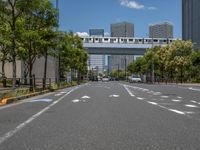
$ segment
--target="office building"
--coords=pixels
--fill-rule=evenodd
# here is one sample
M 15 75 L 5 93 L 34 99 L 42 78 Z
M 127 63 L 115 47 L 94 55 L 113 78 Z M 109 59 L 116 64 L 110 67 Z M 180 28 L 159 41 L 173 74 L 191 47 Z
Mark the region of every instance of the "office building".
M 120 22 L 122 23 L 117 23 L 111 24 L 111 37 L 134 37 L 134 24 L 127 22 Z
M 200 0 L 182 0 L 182 36 L 183 40 L 192 40 L 196 49 L 200 49 Z
M 108 67 L 109 73 L 115 70 L 123 70 L 123 71 L 125 70 L 125 66 L 127 67 L 130 63 L 134 61 L 135 57 L 134 55 L 110 55 L 112 56 L 108 56 Z
M 88 60 L 88 64 L 89 70 L 93 70 L 97 72 L 99 75 L 99 73 L 103 73 L 104 72 L 105 60 L 105 56 L 103 55 L 90 55 Z
M 167 22 L 161 22 L 163 23 L 153 24 L 149 25 L 149 37 L 152 38 L 173 38 L 173 25 L 171 23 Z
M 89 29 L 89 35 L 95 37 L 93 36 L 98 37 L 104 37 L 104 29 Z

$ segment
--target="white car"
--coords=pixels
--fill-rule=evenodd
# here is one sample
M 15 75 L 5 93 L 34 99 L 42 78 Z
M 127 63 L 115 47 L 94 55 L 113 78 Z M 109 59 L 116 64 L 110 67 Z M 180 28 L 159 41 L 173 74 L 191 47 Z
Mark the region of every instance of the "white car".
M 104 82 L 108 82 L 109 81 L 109 77 L 105 76 L 102 78 L 103 83 Z
M 133 83 L 134 82 L 139 83 L 137 82 L 142 82 L 142 80 L 140 76 L 138 75 L 133 75 L 129 77 L 129 82 Z

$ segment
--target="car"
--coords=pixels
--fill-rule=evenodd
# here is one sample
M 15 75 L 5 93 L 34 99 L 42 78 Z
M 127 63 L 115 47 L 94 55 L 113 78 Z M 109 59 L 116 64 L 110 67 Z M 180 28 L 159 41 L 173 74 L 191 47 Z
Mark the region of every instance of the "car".
M 109 81 L 109 77 L 108 76 L 104 76 L 102 79 L 103 82 L 108 82 Z
M 133 75 L 129 77 L 129 82 L 131 83 L 135 83 L 133 82 L 137 83 L 142 82 L 142 80 L 140 76 L 138 75 Z

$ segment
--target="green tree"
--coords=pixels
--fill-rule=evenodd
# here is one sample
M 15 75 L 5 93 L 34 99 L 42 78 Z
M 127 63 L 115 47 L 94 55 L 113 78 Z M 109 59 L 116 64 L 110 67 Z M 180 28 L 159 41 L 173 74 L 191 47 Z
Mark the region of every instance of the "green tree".
M 17 26 L 17 24 L 19 20 L 27 8 L 29 8 L 31 3 L 33 3 L 32 1 L 22 0 L 8 0 L 4 1 L 0 1 L 0 17 L 1 19 L 5 17 L 6 17 L 6 21 L 9 25 L 11 31 L 10 35 L 11 47 L 9 53 L 12 58 L 13 74 L 13 89 L 17 88 L 16 87 L 16 67 L 17 49 L 17 41 L 19 37 L 20 36 L 18 32 L 20 27 L 21 26 Z
M 187 70 L 191 64 L 190 60 L 190 56 L 191 56 L 193 50 L 193 46 L 192 42 L 188 41 L 184 41 L 179 40 L 175 41 L 170 45 L 168 59 L 169 57 L 168 61 L 169 67 L 174 68 L 180 78 L 181 83 L 183 82 L 183 78 L 185 77 L 186 68 Z

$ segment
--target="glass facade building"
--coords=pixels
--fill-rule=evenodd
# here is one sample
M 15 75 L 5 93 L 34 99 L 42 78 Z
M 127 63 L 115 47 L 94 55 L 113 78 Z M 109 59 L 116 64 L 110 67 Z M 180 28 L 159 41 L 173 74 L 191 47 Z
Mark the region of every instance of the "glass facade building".
M 200 0 L 182 0 L 182 36 L 183 40 L 192 40 L 192 41 L 194 44 L 195 48 L 200 49 Z
M 123 23 L 119 23 L 111 24 L 111 37 L 134 37 L 134 24 L 127 22 L 121 22 Z
M 89 29 L 89 35 L 91 36 L 100 37 L 104 37 L 104 29 Z
M 154 24 L 149 25 L 149 37 L 152 38 L 173 38 L 173 25 L 171 23 L 167 22 L 162 22 L 164 23 Z

